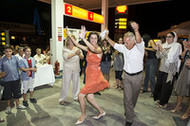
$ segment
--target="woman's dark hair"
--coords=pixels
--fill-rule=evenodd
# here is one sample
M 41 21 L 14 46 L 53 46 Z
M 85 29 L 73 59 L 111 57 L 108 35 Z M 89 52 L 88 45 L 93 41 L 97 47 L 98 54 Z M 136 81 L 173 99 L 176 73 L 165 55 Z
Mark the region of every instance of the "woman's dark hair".
M 109 42 L 105 39 L 104 39 L 102 40 L 101 41 L 101 47 L 104 47 L 104 41 L 108 42 L 107 43 L 107 46 L 110 46 Z
M 98 33 L 94 31 L 92 32 L 90 32 L 88 36 L 88 40 L 90 43 L 90 38 L 92 34 L 93 34 L 97 35 L 98 41 L 97 43 L 100 47 L 101 45 L 100 38 Z
M 151 39 L 151 36 L 149 34 L 145 34 L 142 36 L 144 43 L 145 41 L 145 47 L 148 47 L 148 43 Z
M 174 37 L 172 38 L 175 38 L 175 36 L 174 32 L 169 32 L 166 34 L 170 34 Z

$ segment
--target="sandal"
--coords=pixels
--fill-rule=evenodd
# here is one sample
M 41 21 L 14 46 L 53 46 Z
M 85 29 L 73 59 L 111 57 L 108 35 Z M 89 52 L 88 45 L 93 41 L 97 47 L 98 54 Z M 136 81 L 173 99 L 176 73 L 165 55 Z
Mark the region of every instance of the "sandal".
M 65 103 L 66 102 L 62 101 L 61 100 L 60 105 L 64 105 Z
M 177 108 L 179 109 L 174 109 L 169 112 L 173 113 L 179 112 L 179 111 L 183 108 L 181 107 Z
M 184 114 L 184 115 L 180 117 L 180 119 L 185 120 L 190 117 L 190 115 L 188 114 Z
M 118 89 L 120 87 L 117 85 L 113 88 Z

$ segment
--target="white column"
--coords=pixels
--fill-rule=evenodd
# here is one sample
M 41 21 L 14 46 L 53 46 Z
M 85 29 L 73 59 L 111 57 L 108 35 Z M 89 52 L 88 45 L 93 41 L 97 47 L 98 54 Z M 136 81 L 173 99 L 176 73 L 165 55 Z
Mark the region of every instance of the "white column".
M 60 63 L 60 68 L 62 71 L 63 67 L 62 69 L 63 61 L 62 55 L 63 41 L 63 30 L 64 24 L 63 25 L 64 20 L 63 22 L 64 15 L 63 17 L 64 9 L 64 0 L 51 0 L 51 17 L 52 25 L 51 23 L 52 27 L 52 38 L 50 39 L 50 43 L 51 59 L 51 64 L 54 65 L 56 60 L 58 60 Z M 61 37 L 59 36 L 58 38 L 58 34 L 60 30 L 61 29 L 62 33 Z M 61 38 L 61 42 L 60 40 Z
M 104 22 L 101 26 L 101 31 L 105 30 L 105 28 L 108 28 L 108 7 L 109 9 L 108 1 L 110 0 L 102 0 L 102 14 L 104 17 Z

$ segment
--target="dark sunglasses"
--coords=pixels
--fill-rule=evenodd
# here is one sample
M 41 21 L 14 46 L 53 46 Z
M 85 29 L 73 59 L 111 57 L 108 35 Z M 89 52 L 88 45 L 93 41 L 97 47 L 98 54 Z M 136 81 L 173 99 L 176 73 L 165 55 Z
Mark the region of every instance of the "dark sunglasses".
M 166 38 L 173 38 L 173 36 L 166 36 Z

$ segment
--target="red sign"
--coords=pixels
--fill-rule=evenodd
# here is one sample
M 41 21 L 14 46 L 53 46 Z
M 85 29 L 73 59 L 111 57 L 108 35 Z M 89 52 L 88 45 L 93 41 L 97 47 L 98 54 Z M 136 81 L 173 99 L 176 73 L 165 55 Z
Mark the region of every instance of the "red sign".
M 89 20 L 93 21 L 94 17 L 94 13 L 92 12 L 88 12 L 88 20 Z
M 72 5 L 66 4 L 65 5 L 65 14 L 70 15 L 72 15 Z
M 62 41 L 62 33 L 63 35 L 62 31 L 62 27 L 58 27 L 58 41 Z
M 84 9 L 80 8 L 79 7 L 68 4 L 65 3 L 64 5 L 65 7 L 64 11 L 65 9 L 65 15 L 71 16 L 77 18 L 86 20 L 102 24 L 104 23 L 104 17 L 102 15 L 94 13 Z
M 127 6 L 125 5 L 121 5 L 123 6 L 117 6 L 116 9 L 118 13 L 125 13 L 127 9 Z

